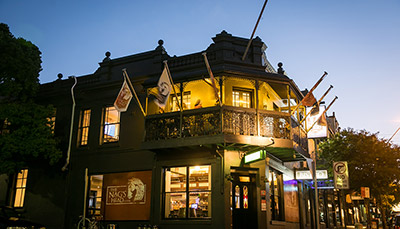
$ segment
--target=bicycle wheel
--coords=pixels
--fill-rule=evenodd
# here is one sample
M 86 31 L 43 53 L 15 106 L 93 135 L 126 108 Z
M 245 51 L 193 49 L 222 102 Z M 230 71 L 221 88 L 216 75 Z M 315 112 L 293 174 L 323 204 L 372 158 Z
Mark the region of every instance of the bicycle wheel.
M 77 228 L 78 229 L 89 229 L 91 224 L 91 222 L 88 218 L 82 219 L 84 218 L 81 218 L 78 223 Z M 85 220 L 85 225 L 83 225 L 83 221 Z

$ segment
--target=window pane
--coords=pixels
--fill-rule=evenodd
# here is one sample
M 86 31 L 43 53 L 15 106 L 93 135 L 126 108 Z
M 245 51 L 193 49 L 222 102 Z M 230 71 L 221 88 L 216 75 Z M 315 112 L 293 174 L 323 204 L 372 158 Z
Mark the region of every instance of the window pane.
M 16 184 L 16 188 L 19 188 L 23 186 L 22 183 L 23 185 L 23 179 L 17 179 Z
M 250 93 L 246 92 L 243 92 L 243 107 L 250 108 Z
M 89 126 L 90 120 L 90 118 L 91 110 L 85 110 L 84 113 L 83 121 L 83 125 L 81 126 L 85 127 Z
M 91 111 L 90 109 L 86 109 L 88 110 L 84 110 L 81 114 L 81 117 L 79 129 L 80 136 L 80 142 L 79 140 L 80 145 L 87 145 L 88 143 L 88 135 L 90 123 L 90 119 Z
M 233 91 L 233 106 L 235 106 L 239 107 L 240 105 L 240 99 L 239 92 L 235 91 Z
M 200 218 L 211 217 L 211 212 L 208 207 L 211 202 L 211 192 L 191 192 L 190 195 L 189 203 L 190 207 L 189 212 L 189 217 L 192 218 Z
M 16 189 L 15 197 L 14 206 L 15 207 L 22 207 L 22 203 L 21 199 L 22 197 L 23 189 Z
M 103 134 L 103 142 L 114 142 L 119 140 L 120 117 L 120 112 L 119 112 L 114 108 L 116 107 L 107 107 L 105 111 L 104 125 Z
M 168 218 L 186 218 L 186 193 L 182 192 L 180 193 L 167 193 L 165 196 L 165 217 Z
M 189 190 L 211 190 L 211 170 L 210 172 L 211 166 L 209 165 L 205 166 L 193 166 L 189 167 Z
M 165 192 L 171 192 L 186 191 L 186 167 L 174 167 L 176 168 L 172 168 L 166 169 L 165 178 Z

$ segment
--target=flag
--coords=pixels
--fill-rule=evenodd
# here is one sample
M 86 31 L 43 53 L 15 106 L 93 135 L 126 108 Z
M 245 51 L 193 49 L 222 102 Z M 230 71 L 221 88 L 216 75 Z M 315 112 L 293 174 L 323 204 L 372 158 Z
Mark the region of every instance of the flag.
M 315 175 L 314 170 L 315 172 L 314 166 L 313 159 L 309 158 L 306 158 L 306 161 L 311 174 L 313 179 L 314 179 Z
M 126 81 L 125 77 L 124 76 L 124 81 L 122 86 L 116 99 L 114 103 L 114 107 L 120 112 L 124 112 L 126 111 L 133 96 L 131 90 L 130 90 Z
M 321 113 L 323 114 L 319 117 L 318 122 L 317 124 L 321 126 L 327 126 L 326 114 L 325 113 Z
M 302 99 L 301 104 L 304 104 L 302 105 L 306 106 L 310 107 L 314 105 L 317 101 L 312 92 L 310 92 L 312 91 L 308 92 L 304 98 Z
M 168 74 L 166 66 L 165 66 L 163 71 L 161 75 L 157 85 L 158 87 L 158 91 L 156 95 L 155 102 L 160 108 L 164 108 L 166 106 L 169 96 L 171 92 L 172 86 L 168 76 Z

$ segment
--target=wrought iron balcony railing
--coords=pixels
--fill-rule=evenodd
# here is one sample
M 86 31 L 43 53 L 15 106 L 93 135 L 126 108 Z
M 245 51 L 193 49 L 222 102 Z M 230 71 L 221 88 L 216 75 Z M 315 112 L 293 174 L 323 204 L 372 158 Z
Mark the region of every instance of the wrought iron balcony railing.
M 307 140 L 305 132 L 295 119 L 290 119 L 290 114 L 281 112 L 258 110 L 247 108 L 243 108 L 227 106 L 219 107 L 211 107 L 198 109 L 186 110 L 182 112 L 176 112 L 151 115 L 147 116 L 145 125 L 146 131 L 145 141 L 165 140 L 177 138 L 181 138 L 201 136 L 211 136 L 221 134 L 226 134 L 269 137 L 284 139 L 291 139 L 304 149 L 307 149 Z

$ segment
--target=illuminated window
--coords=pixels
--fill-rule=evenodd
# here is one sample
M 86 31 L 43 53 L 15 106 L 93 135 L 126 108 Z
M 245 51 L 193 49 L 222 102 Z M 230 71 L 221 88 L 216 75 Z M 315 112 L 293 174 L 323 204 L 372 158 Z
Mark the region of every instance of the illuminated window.
M 233 88 L 232 97 L 233 102 L 233 106 L 239 107 L 243 107 L 248 108 L 252 107 L 252 96 L 253 92 L 250 90 L 235 88 Z
M 90 122 L 91 111 L 90 109 L 86 109 L 86 110 L 81 111 L 79 123 L 79 131 L 78 129 L 79 137 L 79 143 L 82 147 L 83 146 L 88 144 L 88 137 Z
M 183 105 L 183 110 L 190 109 L 191 107 L 191 92 L 189 91 L 183 93 L 183 102 L 182 107 Z M 177 103 L 178 102 L 180 103 L 181 101 L 181 93 L 178 93 L 178 94 L 177 98 L 175 95 L 171 95 L 172 97 L 172 101 L 171 108 L 172 106 L 172 111 L 179 111 L 179 107 Z M 178 101 L 177 100 L 178 98 Z
M 54 109 L 53 112 L 52 116 L 47 118 L 47 124 L 51 129 L 52 134 L 54 134 L 55 127 L 56 113 L 56 109 Z
M 24 203 L 25 194 L 27 181 L 28 169 L 24 169 L 20 172 L 19 172 L 16 178 L 15 184 L 14 195 L 13 207 L 23 207 Z
M 103 143 L 114 142 L 118 141 L 119 139 L 120 119 L 120 112 L 113 107 L 108 107 L 104 110 L 103 123 Z
M 164 169 L 165 188 L 163 189 L 164 205 L 164 218 L 178 218 L 182 219 L 191 218 L 211 218 L 211 165 L 206 165 L 204 166 L 175 167 Z
M 283 201 L 283 194 L 282 196 L 283 190 L 283 178 L 282 174 L 279 173 L 273 170 L 270 170 L 269 174 L 270 198 L 272 218 L 274 220 L 284 220 Z

